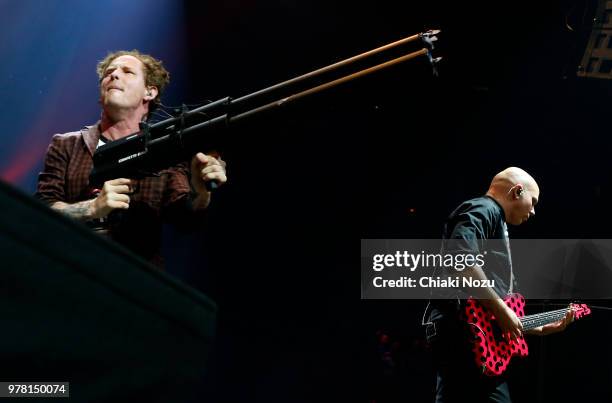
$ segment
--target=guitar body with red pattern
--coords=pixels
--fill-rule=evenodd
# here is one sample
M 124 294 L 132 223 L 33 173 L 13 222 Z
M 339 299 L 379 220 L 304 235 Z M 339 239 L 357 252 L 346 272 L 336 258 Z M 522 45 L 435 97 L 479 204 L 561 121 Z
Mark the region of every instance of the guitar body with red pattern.
M 526 342 L 522 336 L 516 340 L 507 340 L 503 338 L 495 321 L 495 317 L 475 299 L 468 299 L 463 312 L 463 319 L 467 322 L 470 332 L 472 349 L 476 363 L 487 377 L 501 375 L 507 368 L 512 358 L 516 356 L 524 357 L 528 355 L 528 348 Z M 571 304 L 566 308 L 548 312 L 525 316 L 525 298 L 519 294 L 509 294 L 503 301 L 513 310 L 522 323 L 524 331 L 563 319 L 569 309 L 573 309 L 575 320 L 587 315 L 592 311 L 584 304 Z

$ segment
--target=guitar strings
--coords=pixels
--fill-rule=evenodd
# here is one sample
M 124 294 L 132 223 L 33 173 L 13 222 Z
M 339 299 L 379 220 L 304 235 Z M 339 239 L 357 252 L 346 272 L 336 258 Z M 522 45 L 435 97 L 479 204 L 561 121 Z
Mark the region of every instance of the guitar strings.
M 569 308 L 537 314 L 527 316 L 520 318 L 522 323 L 525 325 L 537 327 L 537 326 L 542 325 L 556 321 L 562 319 L 569 310 Z

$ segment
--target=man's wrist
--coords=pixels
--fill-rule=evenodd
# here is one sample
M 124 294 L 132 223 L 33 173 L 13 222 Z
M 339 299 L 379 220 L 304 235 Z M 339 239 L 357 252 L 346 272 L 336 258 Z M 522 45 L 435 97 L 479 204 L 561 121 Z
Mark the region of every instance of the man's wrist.
M 194 209 L 203 209 L 207 208 L 210 201 L 210 193 L 205 189 L 201 192 L 196 191 L 192 188 L 190 193 L 190 197 L 192 205 Z
M 98 212 L 95 205 L 95 199 L 92 199 L 87 201 L 88 210 L 87 213 L 89 219 L 98 219 L 102 217 L 98 217 Z

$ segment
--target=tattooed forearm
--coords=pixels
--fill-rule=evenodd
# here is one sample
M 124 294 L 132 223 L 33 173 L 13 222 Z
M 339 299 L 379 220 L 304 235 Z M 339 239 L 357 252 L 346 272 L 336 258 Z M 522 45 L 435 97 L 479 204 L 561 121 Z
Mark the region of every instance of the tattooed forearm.
M 74 219 L 81 221 L 87 221 L 93 219 L 92 210 L 91 206 L 94 200 L 88 200 L 71 204 L 61 202 L 57 202 L 51 205 L 51 208 L 64 214 Z

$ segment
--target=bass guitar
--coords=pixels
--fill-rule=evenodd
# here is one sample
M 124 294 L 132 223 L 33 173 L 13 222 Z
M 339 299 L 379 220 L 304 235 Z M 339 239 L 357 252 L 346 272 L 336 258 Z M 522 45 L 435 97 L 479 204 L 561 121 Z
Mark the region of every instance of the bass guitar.
M 506 340 L 502 335 L 493 315 L 475 299 L 468 299 L 463 314 L 463 318 L 467 323 L 470 330 L 471 344 L 476 363 L 487 377 L 501 375 L 506 369 L 514 356 L 524 357 L 528 355 L 528 348 L 526 342 L 522 336 L 515 340 Z M 521 294 L 510 294 L 504 300 L 507 306 L 511 308 L 519 318 L 525 331 L 561 320 L 571 308 L 574 312 L 574 318 L 579 319 L 591 313 L 590 308 L 584 304 L 570 304 L 567 308 L 525 316 L 524 314 L 525 300 Z

